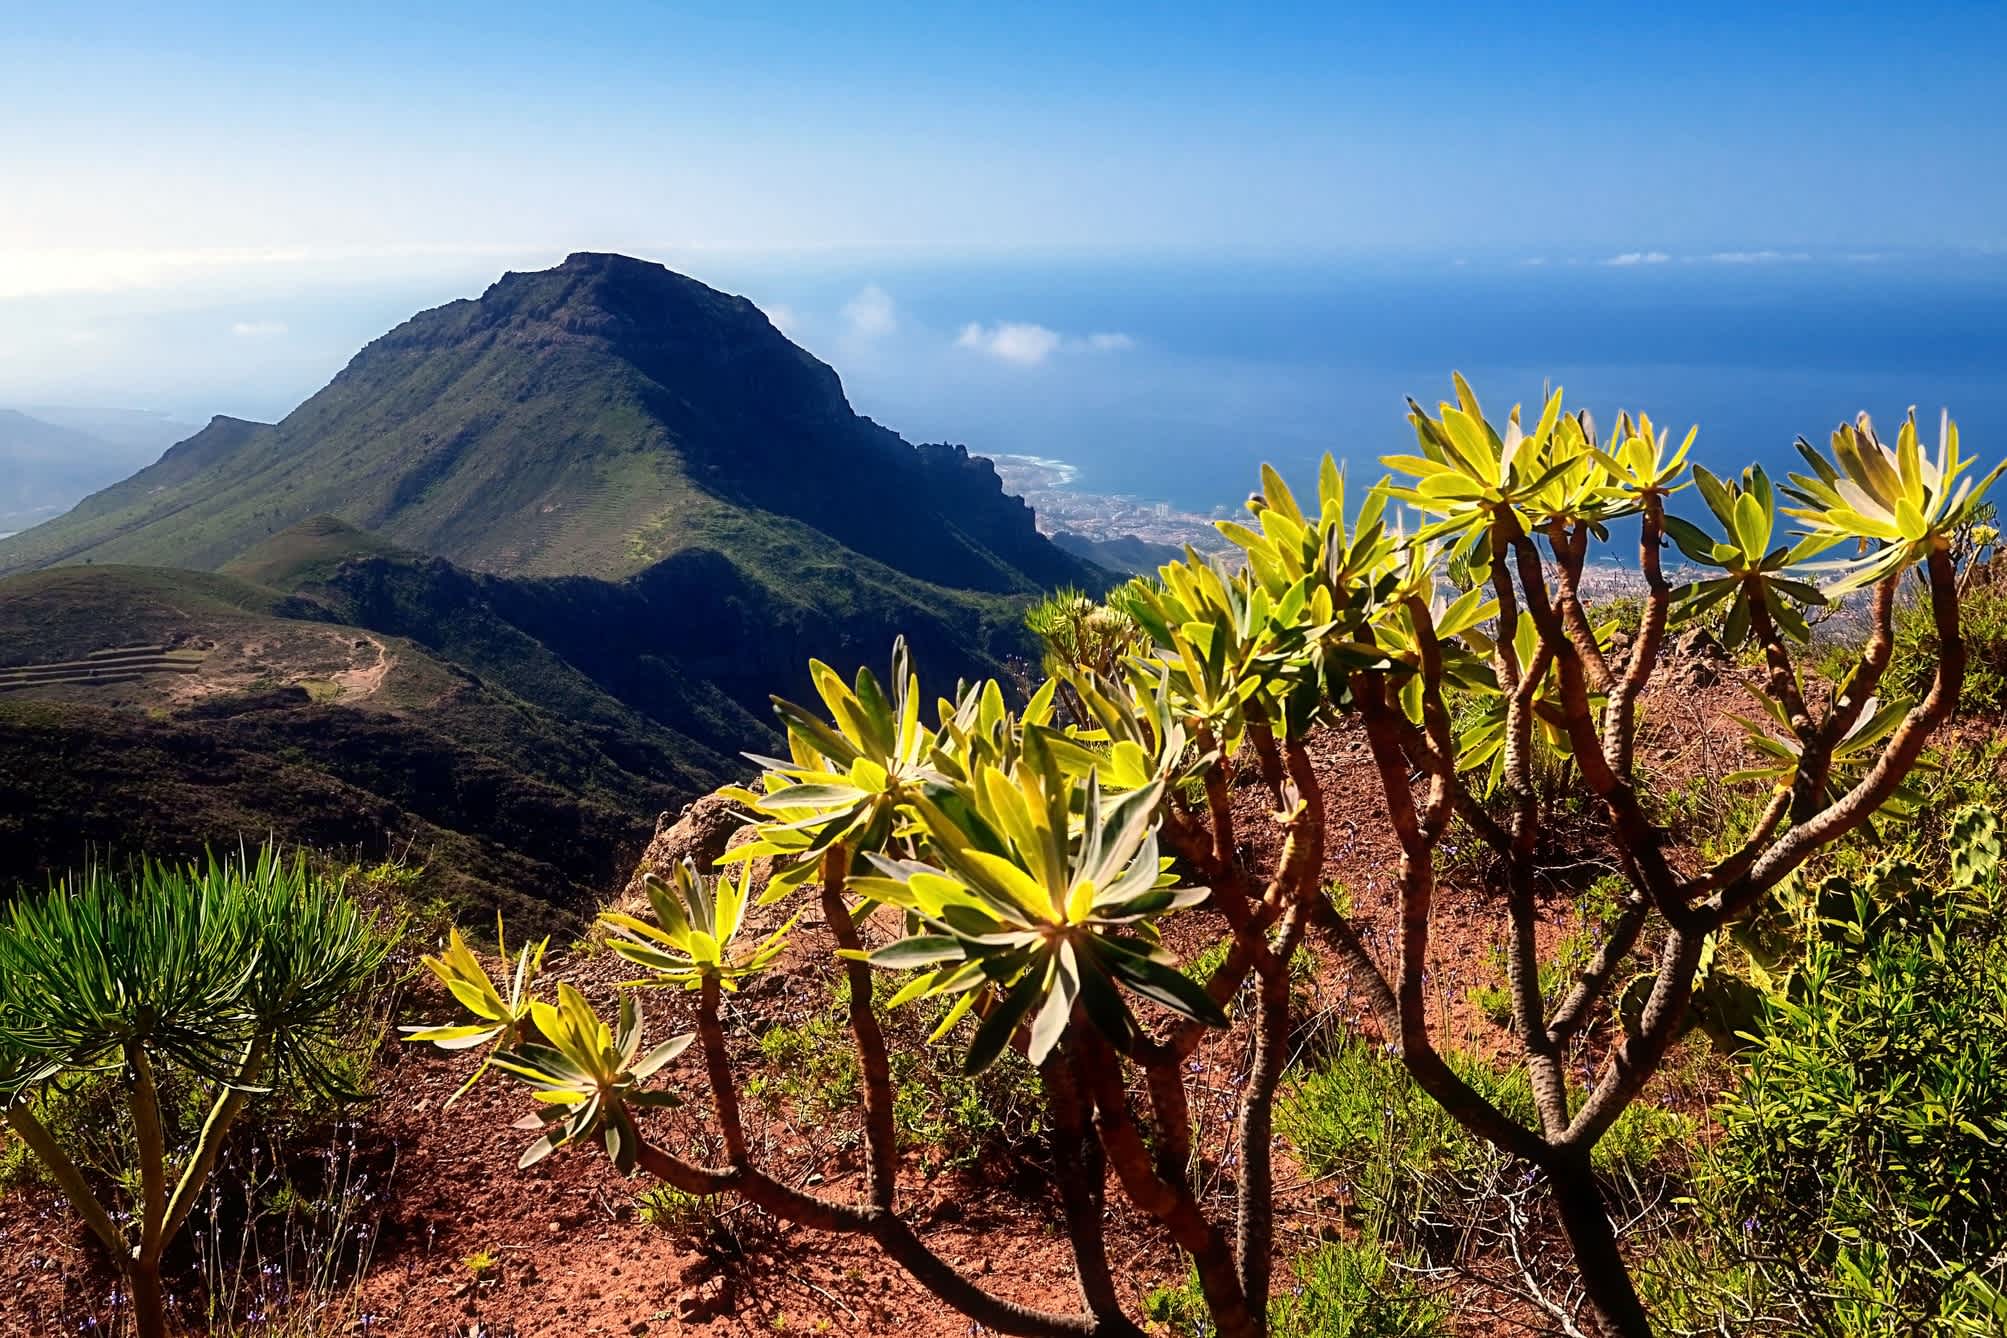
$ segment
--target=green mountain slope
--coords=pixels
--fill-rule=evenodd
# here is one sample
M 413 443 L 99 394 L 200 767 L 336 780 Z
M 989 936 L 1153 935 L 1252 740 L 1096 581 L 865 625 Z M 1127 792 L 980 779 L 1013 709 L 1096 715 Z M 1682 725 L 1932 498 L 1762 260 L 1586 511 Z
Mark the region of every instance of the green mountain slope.
M 471 909 L 496 905 L 550 923 L 620 883 L 659 815 L 748 770 L 740 750 L 776 751 L 768 693 L 809 696 L 806 660 L 882 661 L 894 634 L 906 633 L 929 683 L 998 672 L 1023 635 L 1016 600 L 941 590 L 916 610 L 919 583 L 859 557 L 836 605 L 820 606 L 711 549 L 688 548 L 627 580 L 503 577 L 400 551 L 337 521 L 319 516 L 272 537 L 219 573 L 113 565 L 64 566 L 0 580 L 0 889 L 43 878 L 101 851 L 191 852 L 271 835 L 381 854 L 406 850 L 429 866 L 441 894 Z M 774 564 L 807 557 L 805 544 L 755 554 Z
M 754 307 L 650 263 L 583 254 L 548 272 L 506 276 L 481 297 L 423 313 L 365 348 L 330 385 L 276 426 L 220 417 L 137 474 L 0 549 L 0 887 L 76 863 L 98 846 L 171 852 L 274 834 L 381 850 L 402 839 L 447 875 L 456 900 L 569 906 L 618 885 L 658 814 L 745 772 L 739 750 L 775 750 L 770 694 L 810 696 L 807 660 L 879 664 L 903 633 L 928 684 L 1005 673 L 1010 658 L 1031 653 L 1021 611 L 1031 592 L 1061 584 L 1100 586 L 1106 574 L 1050 545 L 986 462 L 955 446 L 913 446 L 850 410 L 834 372 L 781 337 Z
M 518 575 L 623 578 L 694 545 L 730 552 L 789 544 L 802 528 L 920 582 L 998 594 L 1094 580 L 1095 571 L 1037 535 L 1030 510 L 1005 494 L 990 464 L 954 447 L 917 448 L 850 410 L 835 372 L 783 338 L 753 305 L 644 261 L 584 253 L 549 271 L 507 275 L 481 296 L 424 312 L 367 346 L 332 383 L 275 426 L 220 419 L 151 466 L 58 519 L 0 543 L 0 573 L 88 560 L 213 569 L 295 523 L 324 513 L 404 548 L 440 555 L 471 569 Z

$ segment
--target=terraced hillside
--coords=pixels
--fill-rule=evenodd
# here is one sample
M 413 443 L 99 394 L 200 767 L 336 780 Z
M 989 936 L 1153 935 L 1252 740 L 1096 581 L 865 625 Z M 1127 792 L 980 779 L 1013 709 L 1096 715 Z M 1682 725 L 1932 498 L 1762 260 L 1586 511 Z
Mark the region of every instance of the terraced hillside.
M 738 772 L 730 752 L 619 703 L 548 654 L 544 674 L 483 674 L 413 640 L 345 622 L 331 605 L 219 575 L 145 568 L 77 567 L 0 580 L 0 760 L 0 890 L 108 852 L 188 853 L 272 835 L 379 856 L 407 852 L 430 867 L 438 893 L 473 910 L 498 904 L 541 923 L 559 923 L 623 877 L 659 815 Z M 738 730 L 760 726 L 730 713 L 716 727 Z
M 199 670 L 207 652 L 197 649 L 179 649 L 165 645 L 115 646 L 92 652 L 79 659 L 0 667 L 0 693 L 37 688 L 64 686 L 88 687 L 135 680 L 155 673 L 193 674 Z

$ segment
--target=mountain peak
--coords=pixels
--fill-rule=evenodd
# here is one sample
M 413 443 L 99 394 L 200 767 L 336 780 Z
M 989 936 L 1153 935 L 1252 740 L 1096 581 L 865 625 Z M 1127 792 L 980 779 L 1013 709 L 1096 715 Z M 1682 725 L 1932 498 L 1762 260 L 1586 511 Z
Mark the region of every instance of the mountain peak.
M 1093 573 L 1037 535 L 1030 510 L 1005 492 L 987 463 L 956 447 L 917 448 L 851 409 L 835 371 L 781 335 L 754 304 L 644 259 L 582 251 L 549 270 L 506 274 L 480 295 L 419 313 L 364 348 L 327 387 L 273 427 L 219 418 L 152 468 L 86 502 L 74 516 L 0 543 L 0 570 L 84 558 L 216 568 L 293 524 L 324 513 L 400 546 L 492 572 L 625 578 L 692 546 L 749 547 L 778 562 L 814 561 L 819 547 L 840 567 L 845 549 L 938 585 L 997 592 L 1093 581 Z

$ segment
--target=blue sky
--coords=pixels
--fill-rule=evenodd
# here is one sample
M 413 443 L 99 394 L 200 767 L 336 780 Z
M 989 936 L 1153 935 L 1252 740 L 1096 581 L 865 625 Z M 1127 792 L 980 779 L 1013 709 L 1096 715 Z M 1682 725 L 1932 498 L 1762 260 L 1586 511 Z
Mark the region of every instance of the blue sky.
M 1700 258 L 1990 257 L 2007 251 L 2007 106 L 1995 82 L 2007 59 L 2007 10 L 2000 6 L 1450 6 L 1446 7 L 800 5 L 128 5 L 0 3 L 0 401 L 194 386 L 187 398 L 275 401 L 313 388 L 361 341 L 417 306 L 477 290 L 503 269 L 551 263 L 572 249 L 620 249 L 666 259 L 783 307 L 819 283 L 861 288 L 926 264 L 1052 264 L 1301 263 L 1323 257 L 1414 263 L 1659 263 Z M 969 310 L 968 321 L 999 322 L 1010 312 Z

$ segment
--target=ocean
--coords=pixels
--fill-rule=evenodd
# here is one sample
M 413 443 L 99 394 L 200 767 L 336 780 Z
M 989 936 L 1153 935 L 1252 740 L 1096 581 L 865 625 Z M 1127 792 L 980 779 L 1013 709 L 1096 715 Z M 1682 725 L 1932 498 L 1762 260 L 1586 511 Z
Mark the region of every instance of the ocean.
M 1421 257 L 952 256 L 940 251 L 767 255 L 637 251 L 759 304 L 788 335 L 838 370 L 853 406 L 914 441 L 956 441 L 1002 462 L 1008 487 L 1028 497 L 1046 527 L 1169 539 L 1210 533 L 1207 517 L 1237 511 L 1267 460 L 1307 484 L 1327 450 L 1346 462 L 1354 481 L 1378 478 L 1377 456 L 1413 450 L 1403 397 L 1431 405 L 1451 395 L 1450 370 L 1462 370 L 1496 419 L 1518 401 L 1535 414 L 1547 381 L 1607 426 L 1619 408 L 1645 411 L 1677 432 L 1698 423 L 1697 459 L 1719 470 L 1795 468 L 1794 436 L 1820 439 L 1863 407 L 1890 430 L 1913 403 L 1934 444 L 1938 409 L 1949 406 L 1969 447 L 1991 462 L 2007 453 L 2007 254 L 1821 254 L 1785 250 Z M 480 292 L 495 276 L 487 262 L 416 285 L 271 295 L 258 307 L 132 307 L 129 296 L 97 298 L 144 357 L 80 363 L 103 381 L 41 388 L 44 402 L 146 404 L 198 422 L 217 412 L 271 421 L 319 389 L 361 346 L 419 309 Z M 287 339 L 257 342 L 215 334 L 250 316 L 285 323 Z
M 1789 253 L 1640 254 L 1611 261 L 1547 259 L 1171 263 L 1059 261 L 833 269 L 819 276 L 751 276 L 742 289 L 766 306 L 778 301 L 790 333 L 840 371 L 855 406 L 914 440 L 956 440 L 993 457 L 1017 457 L 1011 482 L 1127 501 L 1116 512 L 1202 517 L 1237 506 L 1255 484 L 1262 460 L 1308 482 L 1326 450 L 1345 460 L 1354 479 L 1379 477 L 1378 455 L 1413 449 L 1404 395 L 1430 406 L 1452 395 L 1450 369 L 1462 370 L 1496 419 L 1517 402 L 1536 415 L 1544 381 L 1607 425 L 1619 409 L 1644 410 L 1679 433 L 1698 423 L 1697 459 L 1720 471 L 1758 461 L 1777 474 L 1798 464 L 1790 443 L 1800 433 L 1822 443 L 1835 425 L 1865 408 L 1890 431 L 1913 403 L 1934 445 L 1939 407 L 1950 406 L 1966 445 L 1990 461 L 2007 454 L 2007 256 L 1806 258 Z M 891 315 L 863 333 L 853 303 L 868 284 Z

